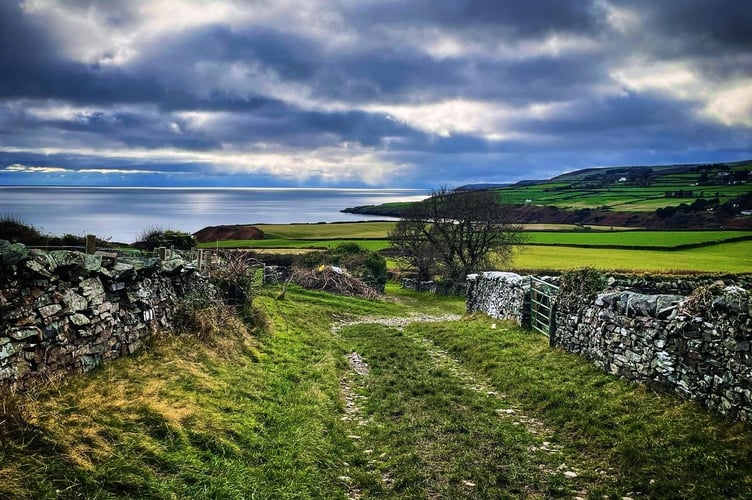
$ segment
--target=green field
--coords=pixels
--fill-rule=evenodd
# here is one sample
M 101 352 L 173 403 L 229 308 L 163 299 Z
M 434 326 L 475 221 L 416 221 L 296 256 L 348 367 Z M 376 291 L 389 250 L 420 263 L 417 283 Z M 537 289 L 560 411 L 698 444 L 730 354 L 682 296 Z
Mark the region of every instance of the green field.
M 583 248 L 552 246 L 523 246 L 515 256 L 511 266 L 512 270 L 534 271 L 539 270 L 552 271 L 571 269 L 588 266 L 606 270 L 651 271 L 672 272 L 685 271 L 696 272 L 747 273 L 752 272 L 752 240 L 743 242 L 725 243 L 706 247 L 672 251 Z
M 343 223 L 313 224 L 264 224 L 256 226 L 263 231 L 268 238 L 281 239 L 313 239 L 317 240 L 332 239 L 359 239 L 386 238 L 387 234 L 394 226 L 394 222 L 377 222 Z
M 584 232 L 529 232 L 529 243 L 544 245 L 588 245 L 638 247 L 664 247 L 668 248 L 687 245 L 716 243 L 720 243 L 730 239 L 745 238 L 752 238 L 752 231 L 624 231 Z
M 563 188 L 557 183 L 546 183 L 532 186 L 503 188 L 499 189 L 502 201 L 514 204 L 531 203 L 535 205 L 554 206 L 562 209 L 591 208 L 607 207 L 614 210 L 625 211 L 651 211 L 668 206 L 677 206 L 683 203 L 692 203 L 696 197 L 684 198 L 668 198 L 664 196 L 666 191 L 693 190 L 699 194 L 705 193 L 705 198 L 714 198 L 717 192 L 721 203 L 749 191 L 750 187 L 746 185 L 712 186 L 699 186 L 669 185 L 661 187 L 635 188 L 625 187 L 621 188 L 617 187 L 594 189 Z
M 698 197 L 709 199 L 717 197 L 722 203 L 750 191 L 750 184 L 715 183 L 719 179 L 711 172 L 714 182 L 699 185 L 701 172 L 689 166 L 685 172 L 673 172 L 673 168 L 654 167 L 650 185 L 639 186 L 632 182 L 621 182 L 617 180 L 621 174 L 612 176 L 610 181 L 603 180 L 609 169 L 592 170 L 562 175 L 550 180 L 531 185 L 513 186 L 497 189 L 504 202 L 515 204 L 530 203 L 536 205 L 554 206 L 563 209 L 594 208 L 608 207 L 613 210 L 633 212 L 651 212 L 666 206 L 677 206 L 683 203 L 691 204 Z M 681 198 L 667 197 L 666 192 L 673 193 L 679 191 L 692 191 L 693 195 Z M 749 170 L 752 166 L 749 162 L 732 166 L 728 172 Z M 616 169 L 628 175 L 629 169 Z
M 541 270 L 561 270 L 589 266 L 605 269 L 658 271 L 729 272 L 752 272 L 752 236 L 752 231 L 653 231 L 635 230 L 623 231 L 593 230 L 565 231 L 528 231 L 529 245 L 522 246 L 510 268 L 530 271 Z M 366 223 L 264 225 L 260 226 L 272 238 L 263 240 L 231 240 L 198 245 L 204 248 L 247 248 L 280 253 L 330 248 L 342 243 L 356 243 L 371 250 L 381 250 L 390 246 L 386 237 L 394 222 L 364 222 Z M 705 245 L 697 248 L 673 249 L 687 245 Z M 602 246 L 610 248 L 582 248 L 577 245 Z M 745 237 L 751 240 L 738 242 L 727 241 Z
M 273 238 L 275 239 L 253 240 L 226 240 L 215 243 L 210 243 L 200 244 L 198 248 L 237 248 L 260 249 L 271 249 L 275 248 L 282 249 L 331 248 L 343 243 L 356 243 L 360 246 L 372 250 L 380 250 L 389 247 L 389 242 L 385 239 L 378 240 L 338 239 L 291 239 Z

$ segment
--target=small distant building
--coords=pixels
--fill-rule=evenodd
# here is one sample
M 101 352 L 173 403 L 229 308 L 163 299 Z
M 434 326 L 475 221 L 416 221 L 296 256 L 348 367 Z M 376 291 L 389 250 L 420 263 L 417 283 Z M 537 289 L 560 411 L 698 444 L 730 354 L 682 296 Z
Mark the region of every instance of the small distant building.
M 627 178 L 626 177 L 622 177 L 620 178 L 619 178 L 617 182 L 626 182 L 627 180 Z

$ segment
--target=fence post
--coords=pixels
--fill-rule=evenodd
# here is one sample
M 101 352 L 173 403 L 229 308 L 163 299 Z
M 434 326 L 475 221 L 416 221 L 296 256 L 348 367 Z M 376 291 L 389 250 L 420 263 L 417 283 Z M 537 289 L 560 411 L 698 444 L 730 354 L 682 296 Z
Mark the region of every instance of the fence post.
M 557 313 L 557 306 L 556 297 L 551 300 L 551 306 L 549 324 L 549 344 L 552 348 L 557 345 L 557 341 L 556 337 L 557 329 L 556 317 Z
M 91 234 L 87 234 L 86 237 L 85 249 L 85 253 L 91 255 L 95 253 L 96 251 L 96 236 Z
M 204 253 L 203 249 L 198 249 L 198 270 L 199 272 L 203 272 Z

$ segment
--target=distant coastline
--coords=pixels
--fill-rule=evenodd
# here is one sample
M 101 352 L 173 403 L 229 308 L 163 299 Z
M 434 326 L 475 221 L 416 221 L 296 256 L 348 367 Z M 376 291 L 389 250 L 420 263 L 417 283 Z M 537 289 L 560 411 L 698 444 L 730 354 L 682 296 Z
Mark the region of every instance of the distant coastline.
M 278 223 L 307 223 L 372 220 L 373 216 L 341 213 L 343 207 L 359 205 L 415 201 L 427 197 L 427 191 L 419 189 L 309 188 L 123 187 L 37 186 L 0 186 L 0 214 L 15 216 L 49 234 L 62 235 L 67 233 L 76 235 L 95 234 L 100 238 L 129 243 L 135 241 L 144 230 L 153 227 L 169 228 L 192 233 L 204 227 L 214 225 Z

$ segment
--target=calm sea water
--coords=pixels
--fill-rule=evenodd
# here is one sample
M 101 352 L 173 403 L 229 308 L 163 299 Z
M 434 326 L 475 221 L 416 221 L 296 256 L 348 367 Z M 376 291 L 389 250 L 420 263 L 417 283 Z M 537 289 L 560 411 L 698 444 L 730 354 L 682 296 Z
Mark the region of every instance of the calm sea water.
M 189 232 L 194 232 L 209 225 L 269 223 L 302 223 L 367 220 L 375 217 L 344 214 L 339 211 L 352 206 L 424 199 L 428 194 L 425 190 L 403 189 L 211 188 L 109 188 L 87 187 L 0 187 L 0 215 L 13 215 L 38 228 L 45 233 L 60 235 L 67 233 L 78 235 L 91 234 L 121 242 L 134 242 L 145 229 L 156 226 Z

